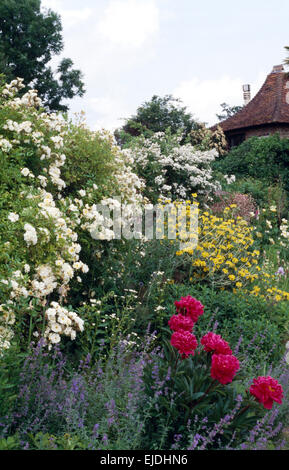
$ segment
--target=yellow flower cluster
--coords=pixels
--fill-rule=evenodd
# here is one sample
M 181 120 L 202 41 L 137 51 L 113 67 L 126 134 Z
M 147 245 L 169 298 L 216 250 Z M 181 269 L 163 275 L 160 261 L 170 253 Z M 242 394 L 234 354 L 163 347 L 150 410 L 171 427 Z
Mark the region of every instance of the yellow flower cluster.
M 165 211 L 170 206 L 170 210 L 166 217 L 162 218 L 165 228 L 168 232 L 174 228 L 175 236 L 171 243 L 182 242 L 183 244 L 176 254 L 180 259 L 182 267 L 188 261 L 189 266 L 187 275 L 191 282 L 197 281 L 206 281 L 221 289 L 230 288 L 236 293 L 241 290 L 247 294 L 257 296 L 275 301 L 289 300 L 289 293 L 281 290 L 273 286 L 276 281 L 276 277 L 266 272 L 260 262 L 260 251 L 254 248 L 254 227 L 250 226 L 248 222 L 239 216 L 234 216 L 235 203 L 224 209 L 223 216 L 217 217 L 208 211 L 204 211 L 199 208 L 199 204 L 196 200 L 197 195 L 193 194 L 193 201 L 172 202 L 168 200 L 159 201 L 161 208 Z
M 222 217 L 218 217 L 208 212 L 198 209 L 198 240 L 196 246 L 188 247 L 178 251 L 176 256 L 189 257 L 191 265 L 189 275 L 190 280 L 206 280 L 223 290 L 227 287 L 232 288 L 234 293 L 240 289 L 249 294 L 277 302 L 289 300 L 289 293 L 274 287 L 276 277 L 264 271 L 260 266 L 260 252 L 254 248 L 253 227 L 240 217 L 232 216 L 237 205 L 233 204 L 225 209 Z M 188 207 L 187 216 L 191 213 Z
M 232 205 L 224 210 L 223 217 L 218 217 L 208 212 L 199 210 L 198 225 L 198 241 L 197 246 L 192 248 L 188 247 L 177 252 L 178 256 L 189 256 L 192 260 L 192 277 L 204 279 L 209 278 L 216 285 L 232 285 L 236 288 L 241 288 L 245 282 L 257 280 L 259 271 L 258 262 L 259 251 L 252 248 L 254 241 L 252 234 L 253 229 L 242 217 L 232 218 L 232 211 L 236 206 Z
M 266 273 L 262 272 L 259 278 L 262 283 L 262 287 L 255 285 L 252 290 L 246 291 L 251 295 L 265 299 L 269 299 L 275 302 L 285 301 L 289 301 L 289 292 L 284 291 L 272 285 L 275 280 L 274 276 L 270 275 Z

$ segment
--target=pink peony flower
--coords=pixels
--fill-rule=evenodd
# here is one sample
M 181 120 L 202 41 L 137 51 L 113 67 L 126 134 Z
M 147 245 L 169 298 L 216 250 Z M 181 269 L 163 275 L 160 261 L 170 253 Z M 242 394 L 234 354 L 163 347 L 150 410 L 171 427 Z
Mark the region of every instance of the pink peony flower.
M 197 347 L 197 341 L 195 336 L 191 333 L 187 331 L 181 330 L 180 330 L 173 333 L 171 338 L 171 342 L 172 346 L 176 348 L 182 356 L 183 359 L 187 358 L 190 355 L 194 355 L 194 352 Z
M 176 315 L 173 315 L 170 319 L 168 323 L 171 330 L 176 331 L 182 330 L 187 331 L 192 331 L 194 324 L 193 320 L 189 317 L 184 316 L 180 314 Z
M 228 343 L 219 335 L 216 334 L 212 332 L 208 332 L 201 340 L 201 343 L 204 347 L 205 352 L 210 352 L 214 351 L 216 354 L 231 355 L 232 353 Z
M 250 388 L 250 393 L 255 397 L 257 401 L 263 404 L 266 409 L 272 409 L 273 401 L 278 402 L 276 403 L 282 404 L 283 392 L 283 388 L 278 382 L 278 381 L 269 376 L 265 377 L 259 377 L 253 380 L 254 384 Z
M 235 356 L 231 355 L 217 354 L 213 354 L 212 358 L 211 373 L 211 377 L 216 380 L 218 380 L 221 384 L 225 385 L 231 383 L 236 373 L 239 369 L 239 361 Z
M 203 315 L 204 311 L 204 306 L 196 299 L 189 295 L 186 297 L 181 297 L 180 301 L 176 301 L 175 304 L 177 312 L 178 313 L 189 317 L 193 320 L 194 324 L 198 319 L 199 316 Z

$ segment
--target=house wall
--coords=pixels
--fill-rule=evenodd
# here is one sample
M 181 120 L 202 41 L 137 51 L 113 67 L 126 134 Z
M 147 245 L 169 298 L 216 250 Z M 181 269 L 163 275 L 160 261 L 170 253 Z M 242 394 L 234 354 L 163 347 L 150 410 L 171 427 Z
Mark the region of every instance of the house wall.
M 247 139 L 254 136 L 258 136 L 258 137 L 271 135 L 277 133 L 279 133 L 282 138 L 289 138 L 289 125 L 287 126 L 280 126 L 272 125 L 274 126 L 270 126 L 261 128 L 254 128 L 248 129 L 245 133 L 245 139 Z
M 276 133 L 280 134 L 281 138 L 289 138 L 289 124 L 283 124 L 285 125 L 277 124 L 273 124 L 271 125 L 267 125 L 249 128 L 247 129 L 242 129 L 231 131 L 224 132 L 229 143 L 229 147 L 234 147 L 232 146 L 240 145 L 243 141 L 255 136 L 260 137 L 272 135 Z

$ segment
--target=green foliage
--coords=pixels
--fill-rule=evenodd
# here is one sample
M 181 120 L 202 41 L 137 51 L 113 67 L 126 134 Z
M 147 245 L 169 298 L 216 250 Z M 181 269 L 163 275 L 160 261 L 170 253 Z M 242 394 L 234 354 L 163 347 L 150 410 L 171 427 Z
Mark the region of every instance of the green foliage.
M 284 189 L 284 185 L 280 183 L 271 184 L 265 179 L 255 179 L 252 177 L 243 177 L 245 178 L 240 178 L 226 187 L 222 181 L 222 186 L 231 193 L 237 192 L 243 194 L 247 194 L 251 196 L 259 207 L 259 208 L 268 210 L 272 205 L 276 206 L 279 226 L 282 219 L 288 217 L 288 193 Z M 218 174 L 219 179 L 221 179 Z
M 256 179 L 253 177 L 249 177 L 245 176 L 245 177 L 238 178 L 235 182 L 227 186 L 223 183 L 222 186 L 226 190 L 231 192 L 235 192 L 243 194 L 247 194 L 251 195 L 257 204 L 259 206 L 263 207 L 268 204 L 268 181 L 265 179 Z M 221 179 L 218 172 L 217 178 Z M 213 165 L 216 166 L 216 164 Z
M 231 117 L 238 112 L 244 107 L 242 106 L 231 106 L 226 103 L 223 103 L 220 105 L 222 109 L 221 114 L 216 114 L 217 117 L 219 121 L 222 121 Z
M 87 443 L 81 440 L 81 436 L 79 436 L 72 434 L 66 433 L 62 436 L 55 436 L 48 433 L 40 432 L 34 435 L 30 433 L 28 435 L 29 450 L 85 450 L 87 447 Z
M 281 138 L 277 133 L 268 137 L 264 138 L 253 137 L 247 140 L 239 146 L 234 148 L 222 159 L 218 160 L 215 164 L 215 169 L 220 170 L 224 174 L 235 175 L 236 177 L 247 178 L 249 177 L 267 182 L 266 186 L 278 183 L 282 183 L 288 194 L 289 190 L 289 139 Z
M 112 147 L 111 140 L 98 132 L 93 133 L 84 125 L 81 115 L 76 123 L 68 122 L 68 127 L 64 142 L 64 152 L 67 158 L 62 171 L 66 184 L 65 194 L 77 197 L 79 189 L 92 188 L 95 184 L 97 187 L 95 194 L 98 200 L 111 195 L 113 190 L 115 191 L 115 182 L 112 177 L 116 167 L 115 158 L 115 153 Z
M 82 72 L 77 69 L 73 69 L 73 61 L 68 58 L 62 59 L 55 73 L 49 66 L 36 78 L 32 85 L 38 90 L 38 93 L 46 107 L 53 111 L 61 111 L 65 112 L 69 109 L 68 105 L 62 103 L 62 100 L 66 100 L 71 99 L 76 96 L 82 97 L 85 92 Z
M 78 314 L 85 320 L 85 330 L 72 346 L 74 353 L 78 355 L 85 352 L 95 356 L 111 349 L 121 337 L 129 337 L 131 347 L 136 347 L 147 329 L 149 323 L 151 323 L 151 331 L 162 327 L 167 314 L 163 306 L 164 296 L 164 284 L 167 278 L 171 278 L 180 260 L 175 256 L 176 246 L 168 241 L 152 240 L 141 244 L 135 240 L 125 243 L 116 240 L 107 244 L 102 255 L 94 265 L 92 270 L 87 274 L 84 283 L 85 287 L 81 293 L 77 284 L 73 288 L 71 296 Z M 105 348 L 100 348 L 101 343 Z M 85 295 L 81 295 L 84 291 Z
M 19 380 L 19 374 L 25 358 L 24 354 L 20 352 L 18 348 L 13 347 L 1 354 L 0 359 L 0 416 L 3 416 L 7 414 L 13 409 L 17 395 Z M 0 448 L 1 450 L 1 443 Z
M 289 64 L 289 57 L 287 57 L 284 62 L 288 67 Z M 289 46 L 285 46 L 286 53 L 288 54 L 289 52 Z
M 262 257 L 266 259 L 267 254 L 271 251 L 272 244 L 274 247 L 276 252 L 278 252 L 278 259 L 280 263 L 288 260 L 288 243 L 287 232 L 288 228 L 286 219 L 282 219 L 282 215 L 285 215 L 281 207 L 277 208 L 274 204 L 274 198 L 271 198 L 272 204 L 270 207 L 263 207 L 257 216 L 252 221 L 254 228 L 255 246 L 260 250 Z
M 62 59 L 55 75 L 48 64 L 54 55 L 60 54 L 63 49 L 62 29 L 61 20 L 58 14 L 50 10 L 41 10 L 41 0 L 2 0 L 0 6 L 0 61 L 1 71 L 7 76 L 7 80 L 11 80 L 17 77 L 23 78 L 27 86 L 36 88 L 45 105 L 51 110 L 68 110 L 67 105 L 62 104 L 61 100 L 84 95 L 84 86 L 81 71 L 72 69 L 73 63 L 70 59 Z
M 147 242 L 139 242 L 135 240 L 126 243 L 121 241 L 115 240 L 103 247 L 103 252 L 102 256 L 95 265 L 91 282 L 89 285 L 91 290 L 96 292 L 96 297 L 100 299 L 104 292 L 114 291 L 118 295 L 123 295 L 126 289 L 132 289 L 143 292 L 147 289 L 153 289 L 157 288 L 160 279 L 172 278 L 173 273 L 180 260 L 175 256 L 176 248 L 176 244 L 173 244 L 166 240 L 151 240 Z
M 0 450 L 17 450 L 21 449 L 19 439 L 17 435 L 13 435 L 6 438 L 0 439 Z
M 186 138 L 186 142 L 191 143 L 195 148 L 199 150 L 204 151 L 212 149 L 216 149 L 219 155 L 223 155 L 227 152 L 227 148 L 228 144 L 224 133 L 221 127 L 217 126 L 216 130 L 213 131 L 205 127 L 205 125 L 201 123 L 197 123 L 194 128 Z
M 72 346 L 75 357 L 89 354 L 93 359 L 105 356 L 109 357 L 114 348 L 116 348 L 120 340 L 125 340 L 127 347 L 134 349 L 140 344 L 141 340 L 135 332 L 135 310 L 138 297 L 137 292 L 132 289 L 124 289 L 125 295 L 117 295 L 112 291 L 107 293 L 101 299 L 98 294 L 98 300 L 94 299 L 95 291 L 90 291 L 88 295 L 88 302 L 77 309 L 77 313 L 81 316 L 87 326 L 82 334 L 76 341 L 73 346 L 68 344 L 67 347 Z
M 146 102 L 139 107 L 136 114 L 127 120 L 122 128 L 118 129 L 115 133 L 116 138 L 119 144 L 126 145 L 135 136 L 143 135 L 148 138 L 157 132 L 164 132 L 169 129 L 173 135 L 174 134 L 178 133 L 183 135 L 183 141 L 194 127 L 195 122 L 191 114 L 185 109 L 187 108 L 180 105 L 180 100 L 175 98 L 171 95 L 168 95 L 161 97 L 154 95 L 150 101 Z

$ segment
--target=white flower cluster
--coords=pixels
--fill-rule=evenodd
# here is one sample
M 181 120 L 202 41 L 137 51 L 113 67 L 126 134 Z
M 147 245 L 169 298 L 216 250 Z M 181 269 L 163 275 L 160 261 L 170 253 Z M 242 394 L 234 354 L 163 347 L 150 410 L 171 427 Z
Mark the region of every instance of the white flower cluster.
M 74 312 L 68 310 L 63 307 L 56 302 L 51 302 L 50 306 L 45 312 L 45 317 L 47 321 L 47 326 L 44 335 L 45 340 L 49 344 L 58 344 L 61 340 L 61 335 L 65 336 L 70 337 L 71 340 L 75 340 L 77 331 L 83 331 L 84 327 L 84 321 Z
M 289 235 L 289 221 L 283 218 L 282 220 L 282 224 L 280 226 L 280 234 L 279 241 L 281 246 L 284 247 L 288 247 Z
M 28 92 L 24 94 L 21 98 L 18 97 L 10 101 L 10 106 L 14 109 L 16 109 L 22 107 L 29 107 L 36 108 L 41 106 L 42 102 L 40 98 L 38 97 L 37 92 L 36 90 L 29 90 Z
M 74 276 L 76 271 L 80 271 L 84 273 L 88 273 L 88 266 L 79 260 L 79 254 L 81 250 L 81 245 L 77 243 L 78 235 L 73 229 L 80 221 L 79 219 L 75 221 L 66 215 L 64 211 L 57 207 L 52 195 L 43 189 L 39 189 L 36 194 L 23 194 L 25 200 L 29 201 L 29 211 L 31 223 L 24 223 L 24 241 L 31 248 L 37 244 L 45 245 L 49 244 L 51 250 L 51 240 L 54 240 L 54 262 L 50 255 L 49 261 L 43 263 L 41 259 L 32 262 L 32 266 L 26 263 L 23 266 L 23 270 L 14 271 L 10 277 L 9 281 L 5 279 L 1 281 L 10 291 L 10 299 L 16 300 L 20 297 L 33 297 L 39 300 L 44 305 L 48 296 L 57 289 L 61 299 L 65 297 L 68 291 L 70 281 Z M 22 214 L 10 213 L 7 218 L 13 223 L 22 219 Z M 32 206 L 36 211 L 32 220 Z M 65 201 L 60 201 L 60 207 L 62 203 L 65 209 Z M 26 208 L 23 212 L 23 217 L 26 217 Z M 44 256 L 46 252 L 45 246 L 43 250 Z M 62 330 L 57 334 L 62 335 Z M 81 330 L 81 322 L 79 321 L 80 328 Z M 70 330 L 66 330 L 65 335 Z M 78 278 L 79 282 L 82 278 Z M 71 333 L 73 337 L 75 333 Z
M 6 124 L 4 124 L 3 129 L 9 130 L 12 132 L 16 132 L 17 134 L 21 134 L 21 132 L 25 134 L 31 134 L 32 132 L 32 122 L 30 121 L 24 121 L 20 123 L 16 122 L 18 121 L 13 121 L 10 119 L 6 121 Z
M 41 265 L 36 268 L 36 273 L 35 278 L 31 282 L 31 289 L 30 294 L 37 298 L 46 297 L 54 291 L 57 287 L 57 280 L 50 265 Z
M 29 177 L 34 178 L 34 174 L 27 168 L 26 167 L 21 169 L 21 174 L 26 177 Z
M 60 114 L 52 113 L 40 113 L 39 118 L 44 125 L 51 131 L 53 131 L 59 134 L 59 136 L 63 137 L 67 131 L 66 130 L 66 124 L 63 118 Z
M 20 193 L 21 209 L 8 213 L 7 218 L 11 223 L 8 240 L 4 246 L 10 250 L 13 266 L 17 266 L 17 271 L 11 272 L 9 267 L 2 269 L 0 281 L 7 298 L 6 306 L 12 302 L 17 302 L 20 297 L 25 298 L 32 297 L 37 300 L 36 305 L 44 306 L 47 302 L 47 296 L 57 291 L 61 299 L 65 298 L 69 289 L 69 284 L 77 271 L 88 273 L 88 266 L 79 259 L 81 249 L 75 229 L 81 221 L 76 214 L 71 212 L 71 204 L 58 193 L 57 197 L 43 189 L 52 184 L 59 192 L 66 186 L 61 176 L 60 168 L 64 165 L 66 158 L 62 151 L 64 144 L 64 138 L 68 131 L 67 125 L 61 116 L 53 113 L 38 112 L 35 108 L 42 104 L 34 89 L 19 98 L 14 96 L 24 86 L 19 78 L 3 88 L 1 93 L 5 100 L 4 106 L 17 110 L 17 116 L 7 120 L 1 128 L 5 131 L 0 138 L 0 150 L 7 153 L 25 144 L 30 144 L 41 163 L 37 176 L 27 166 L 19 170 L 25 178 L 31 178 L 33 184 Z M 48 342 L 57 343 L 62 334 L 74 339 L 77 331 L 83 331 L 83 321 L 73 312 L 68 312 L 56 303 L 51 307 L 56 309 L 55 321 L 48 325 L 46 332 Z M 9 346 L 13 333 L 10 327 L 3 323 L 0 310 L 0 350 Z M 22 241 L 18 236 L 21 225 L 23 230 Z M 29 247 L 26 258 L 23 246 Z M 23 260 L 17 258 L 21 251 Z M 15 260 L 12 245 L 15 244 Z M 63 324 L 66 328 L 55 326 Z M 21 249 L 18 252 L 16 246 Z M 54 334 L 59 336 L 48 336 Z
M 31 224 L 27 223 L 24 226 L 25 233 L 24 234 L 24 239 L 28 246 L 32 245 L 36 245 L 38 239 L 36 230 Z
M 7 153 L 11 150 L 13 146 L 12 145 L 7 139 L 0 137 L 0 148 L 3 152 Z
M 101 201 L 101 205 L 104 213 L 104 215 L 98 206 L 94 204 L 90 206 L 86 203 L 81 212 L 82 219 L 81 229 L 88 231 L 93 239 L 98 240 L 112 240 L 121 237 L 121 233 L 124 234 L 131 230 L 134 232 L 134 238 L 142 239 L 142 227 L 141 223 L 142 217 L 142 209 L 138 202 L 134 204 L 121 203 L 119 199 L 107 198 Z
M 10 342 L 14 335 L 13 331 L 10 326 L 14 324 L 15 322 L 15 316 L 11 309 L 6 306 L 2 304 L 1 306 L 0 304 L 0 353 L 1 355 L 1 350 L 9 349 L 10 345 Z
M 53 184 L 56 185 L 59 191 L 65 188 L 66 187 L 66 183 L 60 177 L 61 173 L 59 168 L 58 167 L 61 163 L 61 166 L 64 162 L 58 160 L 55 164 L 50 166 L 48 172 L 50 177 Z
M 7 97 L 5 98 L 10 98 L 14 97 L 16 93 L 18 93 L 21 89 L 25 88 L 25 85 L 23 83 L 23 78 L 18 78 L 18 77 L 12 81 L 8 84 L 5 84 L 5 85 L 2 91 L 2 96 Z M 9 104 L 11 101 L 10 99 L 10 101 Z
M 146 184 L 152 188 L 158 193 L 160 197 L 169 197 L 173 196 L 182 199 L 189 199 L 192 193 L 197 191 L 200 195 L 221 189 L 220 184 L 213 179 L 211 164 L 218 155 L 216 150 L 203 151 L 195 150 L 191 144 L 179 145 L 179 136 L 168 136 L 164 133 L 159 132 L 155 134 L 150 139 L 140 138 L 134 143 L 132 148 L 128 151 L 133 159 L 136 168 L 139 174 L 144 175 L 150 175 L 151 180 L 147 180 Z
M 119 194 L 124 202 L 131 204 L 142 204 L 144 201 L 142 194 L 142 192 L 145 186 L 145 181 L 140 178 L 133 169 L 134 165 L 134 157 L 130 150 L 121 150 L 116 146 L 114 146 L 115 156 L 115 160 L 117 167 L 116 172 L 114 176 L 117 183 Z
M 70 227 L 74 225 L 71 220 L 57 207 L 52 195 L 44 190 L 40 190 L 40 201 L 38 204 L 40 211 L 40 215 L 49 221 L 53 226 L 53 234 L 46 228 L 40 227 L 39 230 L 43 239 L 43 243 L 49 243 L 51 236 L 55 237 L 57 242 L 61 243 L 58 250 L 55 253 L 55 262 L 53 266 L 49 265 L 40 265 L 36 270 L 36 277 L 32 282 L 32 294 L 37 297 L 41 297 L 49 295 L 54 290 L 58 287 L 60 293 L 62 294 L 69 283 L 74 276 L 75 271 L 80 270 L 84 273 L 88 273 L 88 266 L 79 260 L 79 254 L 81 250 L 81 246 L 77 242 L 78 234 Z
M 14 223 L 15 221 L 16 223 L 19 219 L 19 215 L 13 212 L 11 212 L 8 216 L 8 220 L 9 220 Z
M 12 299 L 19 297 L 23 297 L 27 298 L 28 296 L 28 291 L 24 284 L 24 277 L 20 270 L 19 270 L 12 272 L 12 273 L 9 281 L 4 279 L 1 280 L 1 283 L 7 286 L 10 286 L 11 291 L 10 294 L 10 300 L 8 300 L 7 304 L 11 302 L 11 298 Z
M 5 85 L 2 91 L 2 96 L 9 98 L 15 98 L 9 100 L 9 105 L 12 109 L 16 109 L 20 107 L 29 107 L 36 108 L 41 106 L 43 101 L 38 97 L 37 90 L 30 90 L 21 97 L 14 97 L 21 89 L 25 88 L 22 78 L 16 78 L 16 79 Z
M 61 149 L 63 146 L 63 138 L 61 136 L 57 135 L 58 136 L 53 136 L 51 137 L 51 141 L 52 141 L 56 149 Z
M 236 180 L 236 179 L 235 175 L 230 175 L 232 176 L 227 175 L 224 175 L 224 179 L 226 180 L 227 184 L 231 184 L 235 182 Z
M 285 239 L 289 239 L 289 231 L 288 220 L 284 219 L 282 219 L 282 223 L 280 227 L 281 234 Z

